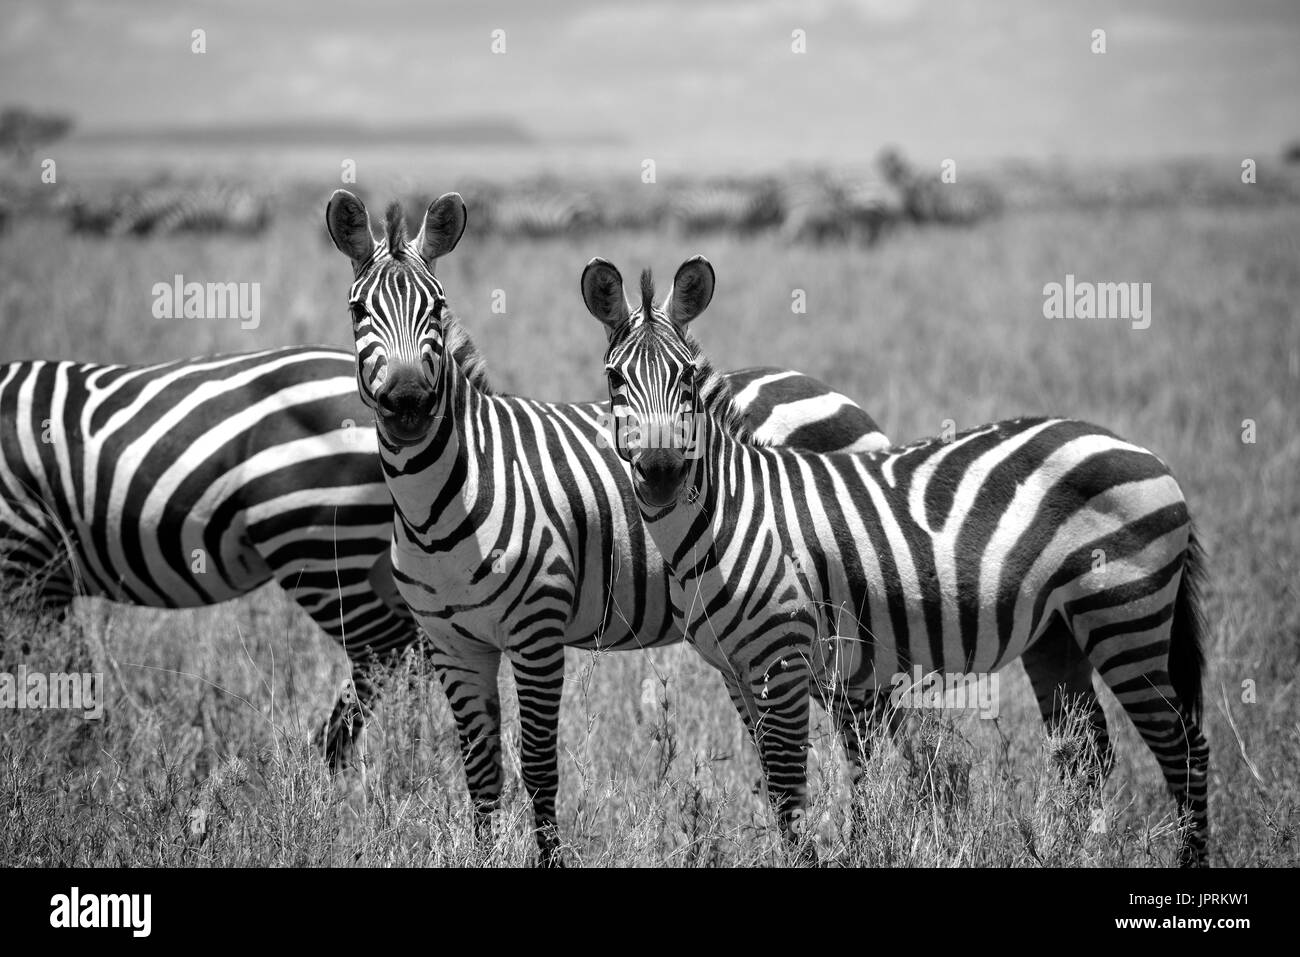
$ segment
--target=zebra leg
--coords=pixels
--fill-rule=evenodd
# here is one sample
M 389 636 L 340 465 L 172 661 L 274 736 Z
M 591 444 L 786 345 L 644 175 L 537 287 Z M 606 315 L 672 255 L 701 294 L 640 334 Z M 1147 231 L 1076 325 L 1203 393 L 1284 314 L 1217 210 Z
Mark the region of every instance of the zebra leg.
M 7 600 L 22 595 L 30 602 L 30 608 L 40 617 L 48 617 L 60 623 L 64 621 L 77 590 L 75 570 L 62 538 L 50 522 L 40 521 L 34 526 L 17 529 L 0 520 L 0 585 Z M 8 649 L 11 642 L 16 644 L 19 656 L 24 658 L 31 653 L 31 634 L 4 634 L 4 623 L 0 621 L 0 649 Z
M 1112 769 L 1114 758 L 1104 711 L 1093 687 L 1093 667 L 1062 620 L 1056 616 L 1040 638 L 1023 653 L 1021 659 L 1036 697 L 1042 718 L 1051 735 L 1069 734 L 1073 729 L 1068 726 L 1077 716 L 1083 715 L 1086 723 L 1083 729 L 1089 739 L 1085 751 L 1064 756 L 1062 774 L 1086 773 L 1090 787 L 1101 788 Z
M 433 640 L 427 657 L 434 667 L 455 718 L 468 788 L 475 813 L 474 823 L 475 837 L 481 843 L 491 841 L 491 815 L 499 804 L 503 781 L 500 733 L 500 704 L 497 680 L 502 651 L 493 645 L 468 639 L 448 639 L 441 636 Z
M 1194 715 L 1170 678 L 1179 668 L 1172 662 L 1177 655 L 1199 655 L 1199 649 L 1172 648 L 1170 644 L 1190 640 L 1172 607 L 1172 598 L 1152 613 L 1148 603 L 1135 617 L 1130 614 L 1118 621 L 1113 613 L 1110 622 L 1075 631 L 1091 663 L 1116 696 L 1155 758 L 1175 799 L 1183 837 L 1179 852 L 1179 866 L 1206 866 L 1208 849 L 1208 745 Z M 1126 605 L 1106 611 L 1132 611 Z M 1199 688 L 1199 659 L 1195 677 Z
M 565 666 L 565 655 L 561 630 L 536 635 L 522 646 L 512 647 L 510 653 L 515 679 L 520 711 L 522 776 L 524 785 L 532 801 L 540 867 L 563 867 L 556 815 L 556 799 L 558 788 L 558 725 Z
M 313 740 L 333 773 L 349 767 L 366 721 L 372 713 L 379 696 L 379 674 L 399 662 L 403 651 L 421 638 L 419 628 L 395 589 L 389 557 L 384 551 L 364 577 L 354 569 L 323 568 L 293 569 L 277 569 L 274 576 L 294 601 L 310 615 L 319 627 L 342 645 L 351 665 L 351 677 L 344 682 L 327 722 L 318 729 Z M 334 582 L 331 588 L 303 582 L 323 577 Z
M 807 753 L 809 741 L 810 675 L 806 654 L 786 643 L 768 664 L 742 670 L 732 667 L 721 669 L 734 704 L 744 720 L 756 745 L 769 798 L 788 846 L 794 850 L 802 863 L 816 863 L 815 852 L 805 838 L 804 829 L 807 798 Z
M 340 640 L 351 663 L 351 676 L 345 681 L 326 724 L 318 734 L 317 745 L 322 748 L 329 768 L 337 773 L 350 765 L 365 724 L 378 704 L 381 684 L 379 679 L 383 673 L 399 664 L 406 649 L 421 640 L 422 634 L 408 614 L 397 614 L 383 605 L 371 602 L 351 601 L 352 608 L 365 610 L 370 626 L 355 639 Z M 337 628 L 337 621 L 326 622 L 317 618 L 326 631 Z
M 352 676 L 345 681 L 328 720 L 317 734 L 316 743 L 323 753 L 330 771 L 337 773 L 351 766 L 360 737 L 378 695 L 374 678 L 381 662 L 372 655 L 351 661 Z

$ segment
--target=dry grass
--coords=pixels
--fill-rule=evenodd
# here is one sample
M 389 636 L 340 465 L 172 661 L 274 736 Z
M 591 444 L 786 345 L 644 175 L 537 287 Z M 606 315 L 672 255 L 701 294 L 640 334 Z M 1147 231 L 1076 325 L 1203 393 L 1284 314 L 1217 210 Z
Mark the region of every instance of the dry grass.
M 775 237 L 689 240 L 635 233 L 542 242 L 477 241 L 473 231 L 440 269 L 451 298 L 477 337 L 502 388 L 572 400 L 600 394 L 600 333 L 581 305 L 576 279 L 589 256 L 602 254 L 629 271 L 651 264 L 666 278 L 685 256 L 704 251 L 719 272 L 718 294 L 697 333 L 724 367 L 778 361 L 823 377 L 859 400 L 900 440 L 1019 413 L 1062 412 L 1097 422 L 1157 451 L 1180 477 L 1210 553 L 1208 707 L 1214 864 L 1266 866 L 1300 863 L 1299 577 L 1300 443 L 1293 416 L 1300 405 L 1300 209 L 1181 209 L 1021 212 L 971 231 L 905 232 L 872 251 L 846 247 L 784 249 Z M 0 712 L 0 864 L 525 865 L 534 856 L 525 803 L 517 788 L 517 744 L 507 747 L 511 788 L 493 847 L 474 846 L 454 739 L 442 695 L 423 675 L 397 675 L 368 739 L 366 771 L 332 783 L 306 742 L 345 674 L 344 656 L 273 588 L 232 606 L 172 614 L 84 602 L 71 625 L 25 624 L 31 669 L 60 670 L 76 659 L 110 675 L 107 717 L 98 724 L 60 713 Z M 913 723 L 902 746 L 879 746 L 858 789 L 858 828 L 849 836 L 850 800 L 839 749 L 819 713 L 810 768 L 813 831 L 823 859 L 858 865 L 1157 865 L 1173 859 L 1172 807 L 1151 756 L 1108 700 L 1118 757 L 1099 820 L 1086 789 L 1057 775 L 1047 741 L 1019 665 L 1004 674 L 1000 719 L 928 714 Z M 265 237 L 104 242 L 66 237 L 55 223 L 22 224 L 0 239 L 2 359 L 40 355 L 129 362 L 314 341 L 346 345 L 348 264 L 324 242 L 317 217 L 279 221 Z M 640 655 L 571 655 L 561 730 L 561 828 L 575 864 L 692 866 L 781 863 L 785 856 L 755 785 L 758 764 L 717 678 L 687 647 Z M 1117 322 L 1043 320 L 1042 286 L 1070 272 L 1082 279 L 1151 281 L 1156 313 L 1145 332 Z M 180 271 L 189 279 L 262 282 L 261 327 L 242 333 L 235 322 L 174 322 L 152 318 L 150 287 Z M 808 315 L 790 313 L 792 289 L 807 290 Z M 6 621 L 26 621 L 17 595 L 5 598 Z M 1242 419 L 1257 421 L 1257 443 L 1242 444 Z M 489 311 L 494 289 L 506 290 L 506 315 Z M 1254 682 L 1255 703 L 1242 701 L 1245 681 Z

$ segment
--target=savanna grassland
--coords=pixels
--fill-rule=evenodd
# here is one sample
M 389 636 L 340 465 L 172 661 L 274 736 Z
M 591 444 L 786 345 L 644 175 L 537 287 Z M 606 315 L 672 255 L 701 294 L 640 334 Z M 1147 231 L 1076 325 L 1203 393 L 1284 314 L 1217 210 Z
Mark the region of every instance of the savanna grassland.
M 609 257 L 628 275 L 652 265 L 664 282 L 686 256 L 704 252 L 718 271 L 717 295 L 695 331 L 720 366 L 783 364 L 818 376 L 859 401 L 900 442 L 1011 415 L 1054 412 L 1093 421 L 1159 453 L 1181 481 L 1209 555 L 1206 731 L 1211 744 L 1212 863 L 1251 866 L 1300 864 L 1300 306 L 1300 205 L 1014 210 L 970 229 L 900 228 L 877 245 L 787 245 L 777 234 L 686 236 L 637 230 L 541 241 L 475 235 L 472 196 L 467 236 L 438 269 L 452 302 L 485 353 L 498 388 L 552 399 L 599 397 L 603 334 L 582 306 L 577 277 L 591 255 Z M 108 676 L 109 701 L 101 723 L 60 712 L 0 711 L 0 863 L 8 865 L 524 865 L 534 857 L 527 804 L 518 786 L 517 727 L 507 747 L 509 794 L 492 847 L 474 845 L 454 734 L 440 690 L 412 664 L 393 684 L 367 734 L 367 767 L 332 782 L 308 741 L 346 674 L 346 658 L 279 590 L 268 587 L 248 600 L 201 611 L 155 612 L 84 600 L 67 626 L 27 622 L 21 596 L 6 596 L 0 615 L 32 639 L 28 667 L 53 672 L 87 660 Z M 1019 663 L 1003 673 L 1001 716 L 919 715 L 898 745 L 877 747 L 858 792 L 864 826 L 848 841 L 848 791 L 839 747 L 819 712 L 810 766 L 815 836 L 822 859 L 856 865 L 1164 865 L 1175 858 L 1174 810 L 1155 763 L 1107 692 L 1103 694 L 1119 754 L 1099 812 L 1080 783 L 1059 778 L 1051 755 L 1070 743 L 1047 739 Z M 41 356 L 125 363 L 307 343 L 350 344 L 345 298 L 351 269 L 324 236 L 322 209 L 282 216 L 260 237 L 75 238 L 55 219 L 17 220 L 0 239 L 0 361 Z M 784 853 L 756 785 L 758 762 L 716 675 L 686 646 L 644 654 L 570 654 L 561 732 L 560 824 L 570 864 L 699 866 L 783 862 Z M 188 279 L 261 283 L 261 325 L 246 331 L 237 322 L 154 319 L 151 287 L 180 273 Z M 1152 324 L 1043 318 L 1043 286 L 1070 273 L 1083 280 L 1151 282 Z M 792 312 L 794 290 L 806 292 L 806 313 Z M 388 197 L 360 190 L 375 212 Z

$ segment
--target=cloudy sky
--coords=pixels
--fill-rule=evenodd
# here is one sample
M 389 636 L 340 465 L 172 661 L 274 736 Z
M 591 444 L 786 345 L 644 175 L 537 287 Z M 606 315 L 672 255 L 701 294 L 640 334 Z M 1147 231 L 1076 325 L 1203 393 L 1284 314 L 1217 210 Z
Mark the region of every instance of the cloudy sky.
M 542 139 L 611 138 L 644 155 L 736 157 L 756 166 L 872 154 L 884 142 L 900 143 L 915 156 L 1127 158 L 1194 154 L 1269 155 L 1300 134 L 1300 7 L 1296 0 L 1177 0 L 1068 3 L 1042 0 L 667 0 L 421 2 L 310 0 L 1 0 L 0 73 L 5 100 L 73 112 L 82 130 L 268 123 L 420 124 L 490 118 L 518 123 Z M 1106 30 L 1107 54 L 1090 53 L 1092 30 Z M 207 53 L 191 53 L 191 30 L 206 30 Z M 492 53 L 492 31 L 505 30 L 506 54 Z M 795 29 L 806 31 L 806 54 L 790 50 Z

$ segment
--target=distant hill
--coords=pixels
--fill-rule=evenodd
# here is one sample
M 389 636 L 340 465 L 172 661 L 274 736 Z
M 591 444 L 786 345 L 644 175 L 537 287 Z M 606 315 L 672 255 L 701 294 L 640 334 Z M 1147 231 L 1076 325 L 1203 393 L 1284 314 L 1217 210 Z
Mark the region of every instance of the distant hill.
M 154 144 L 176 146 L 197 146 L 206 145 L 309 148 L 376 142 L 399 146 L 450 145 L 458 146 L 503 145 L 527 146 L 537 142 L 536 137 L 516 121 L 505 119 L 466 119 L 395 125 L 342 124 L 335 122 L 296 121 L 105 129 L 87 129 L 76 133 L 72 139 L 80 144 L 109 146 Z

